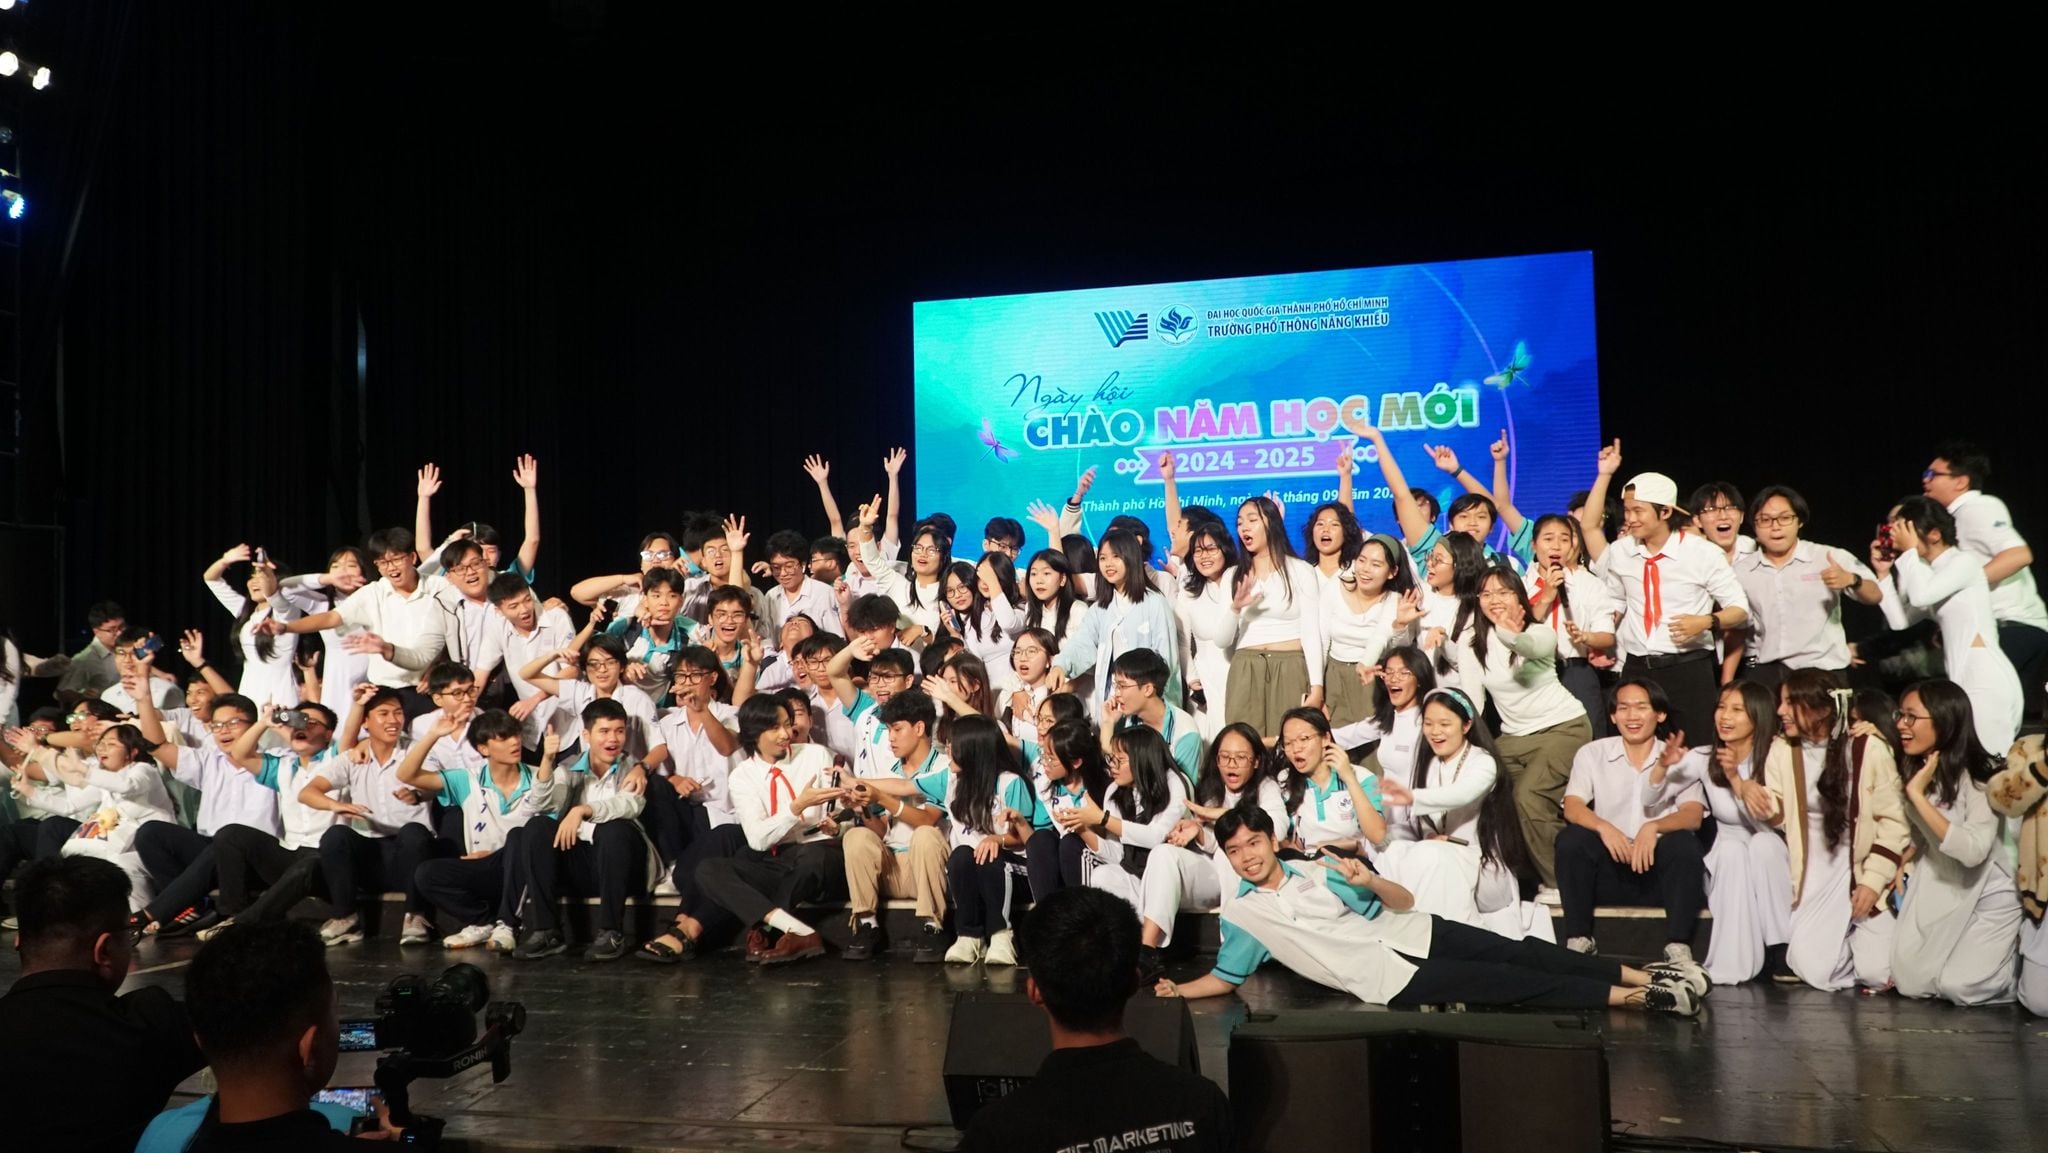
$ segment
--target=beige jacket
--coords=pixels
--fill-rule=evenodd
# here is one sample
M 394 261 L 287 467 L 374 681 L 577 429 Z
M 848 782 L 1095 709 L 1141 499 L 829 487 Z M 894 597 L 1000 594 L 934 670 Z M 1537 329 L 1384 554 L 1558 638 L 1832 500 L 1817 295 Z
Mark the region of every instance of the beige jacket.
M 2018 883 L 2024 912 L 2032 921 L 2041 922 L 2048 903 L 2048 802 L 2048 756 L 2044 756 L 2043 736 L 2034 734 L 2018 741 L 2007 755 L 2007 768 L 1992 778 L 1987 787 L 1988 801 L 1995 812 L 2018 822 Z
M 1850 752 L 1854 782 L 1851 798 L 1853 825 L 1851 861 L 1855 883 L 1883 894 L 1896 878 L 1912 838 L 1905 816 L 1902 783 L 1889 747 L 1882 742 L 1859 738 L 1852 741 Z M 1793 743 L 1775 740 L 1765 763 L 1765 782 L 1774 806 L 1769 822 L 1783 832 L 1788 846 L 1794 909 L 1802 897 L 1806 851 L 1804 843 L 1808 825 L 1804 760 Z

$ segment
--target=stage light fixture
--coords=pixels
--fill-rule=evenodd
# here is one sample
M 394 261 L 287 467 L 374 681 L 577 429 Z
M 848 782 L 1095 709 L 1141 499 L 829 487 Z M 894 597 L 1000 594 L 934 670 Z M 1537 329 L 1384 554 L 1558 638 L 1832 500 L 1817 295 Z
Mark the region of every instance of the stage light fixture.
M 0 190 L 0 202 L 5 204 L 6 217 L 10 220 L 19 220 L 23 218 L 27 210 L 27 199 L 19 192 L 12 189 Z
M 11 10 L 16 6 L 17 0 L 0 0 L 0 11 Z
M 17 54 L 10 50 L 0 51 L 0 77 L 13 76 L 19 71 L 21 62 Z
M 51 70 L 45 66 L 36 68 L 31 81 L 32 87 L 37 90 L 47 89 L 51 82 Z

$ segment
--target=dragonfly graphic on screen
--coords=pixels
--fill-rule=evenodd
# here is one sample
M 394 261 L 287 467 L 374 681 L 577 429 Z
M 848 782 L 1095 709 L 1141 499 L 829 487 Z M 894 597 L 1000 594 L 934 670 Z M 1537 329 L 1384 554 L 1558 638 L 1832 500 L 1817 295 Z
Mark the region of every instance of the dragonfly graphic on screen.
M 1483 384 L 1505 390 L 1517 382 L 1530 366 L 1530 356 L 1525 342 L 1517 341 L 1509 361 L 1500 372 L 1484 378 Z
M 980 441 L 1000 463 L 1016 458 L 1019 454 L 1018 451 L 1003 445 L 998 438 L 989 419 L 984 418 L 979 436 Z

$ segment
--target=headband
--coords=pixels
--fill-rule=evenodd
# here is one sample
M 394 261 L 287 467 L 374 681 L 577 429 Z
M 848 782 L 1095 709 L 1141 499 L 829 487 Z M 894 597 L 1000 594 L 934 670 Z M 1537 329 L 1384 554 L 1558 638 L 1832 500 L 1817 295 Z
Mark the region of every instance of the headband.
M 1432 699 L 1445 699 L 1468 721 L 1473 720 L 1478 712 L 1469 696 L 1456 687 L 1439 687 L 1428 692 L 1423 699 L 1424 706 Z

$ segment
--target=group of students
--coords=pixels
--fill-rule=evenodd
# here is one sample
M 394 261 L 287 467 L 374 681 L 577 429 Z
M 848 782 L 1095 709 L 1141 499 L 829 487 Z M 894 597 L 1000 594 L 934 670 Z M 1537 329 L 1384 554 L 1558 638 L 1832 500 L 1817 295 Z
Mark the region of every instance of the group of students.
M 1863 557 L 1801 539 L 1809 511 L 1797 491 L 1705 485 L 1684 502 L 1668 476 L 1638 473 L 1610 501 L 1621 445 L 1602 449 L 1590 488 L 1566 512 L 1525 519 L 1507 491 L 1507 441 L 1494 445 L 1491 487 L 1438 447 L 1431 461 L 1467 491 L 1443 511 L 1368 430 L 1394 501 L 1394 532 L 1367 534 L 1352 509 L 1349 456 L 1336 499 L 1300 517 L 1300 551 L 1272 497 L 1242 501 L 1234 521 L 1179 501 L 1171 456 L 1162 458 L 1169 539 L 1162 565 L 1144 522 L 1118 516 L 1095 541 L 1079 534 L 1091 470 L 1061 508 L 1031 506 L 1046 547 L 1029 554 L 1019 521 L 991 520 L 978 553 L 955 560 L 956 523 L 938 512 L 898 531 L 900 450 L 884 460 L 889 487 L 843 520 L 824 460 L 809 459 L 832 535 L 773 534 L 753 565 L 744 520 L 705 513 L 641 538 L 636 569 L 577 581 L 566 604 L 533 593 L 538 467 L 521 459 L 527 536 L 512 554 L 488 525 L 468 524 L 422 562 L 439 470 L 421 469 L 416 524 L 335 552 L 324 572 L 287 576 L 261 549 L 231 548 L 203 576 L 235 620 L 239 684 L 207 663 L 199 633 L 184 635 L 185 684 L 157 669 L 161 641 L 99 605 L 92 646 L 67 662 L 0 651 L 2 676 L 112 674 L 110 685 L 9 734 L 4 761 L 22 817 L 0 830 L 0 866 L 51 853 L 106 855 L 132 876 L 137 932 L 208 934 L 324 896 L 329 944 L 362 939 L 359 897 L 404 892 L 404 942 L 493 947 L 535 959 L 566 950 L 561 897 L 597 897 L 587 958 L 684 962 L 743 933 L 748 960 L 780 965 L 826 951 L 803 908 L 845 901 L 855 961 L 883 952 L 883 901 L 914 902 L 919 960 L 1014 965 L 1016 908 L 1067 886 L 1106 889 L 1140 911 L 1146 971 L 1156 976 L 1182 910 L 1222 908 L 1226 945 L 1213 981 L 1160 988 L 1217 992 L 1266 956 L 1365 998 L 1623 1004 L 1690 1012 L 1711 983 L 1774 978 L 2048 1007 L 2041 748 L 2014 740 L 2048 658 L 2048 619 L 1981 452 L 1946 445 Z M 1878 606 L 1896 628 L 1929 618 L 1942 672 L 1889 699 L 1849 689 L 1842 600 Z M 1662 904 L 1670 943 L 1656 966 L 1625 970 L 1593 958 L 1596 905 Z M 668 931 L 633 947 L 623 934 L 629 897 L 673 892 L 680 910 Z M 1714 915 L 1704 964 L 1689 951 L 1703 906 Z

